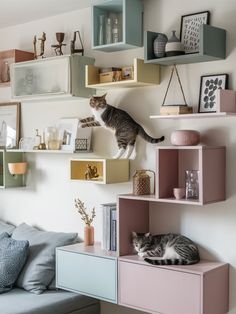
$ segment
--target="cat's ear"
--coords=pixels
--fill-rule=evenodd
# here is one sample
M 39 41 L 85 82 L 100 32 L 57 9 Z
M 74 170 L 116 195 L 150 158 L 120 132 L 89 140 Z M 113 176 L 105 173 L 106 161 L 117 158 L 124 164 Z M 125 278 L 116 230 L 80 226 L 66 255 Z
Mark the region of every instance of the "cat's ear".
M 137 237 L 137 233 L 133 231 L 132 232 L 132 237 L 135 238 Z
M 107 94 L 106 92 L 105 94 L 100 97 L 104 99 L 105 99 Z
M 149 233 L 145 233 L 145 237 L 149 237 L 151 235 L 150 232 Z

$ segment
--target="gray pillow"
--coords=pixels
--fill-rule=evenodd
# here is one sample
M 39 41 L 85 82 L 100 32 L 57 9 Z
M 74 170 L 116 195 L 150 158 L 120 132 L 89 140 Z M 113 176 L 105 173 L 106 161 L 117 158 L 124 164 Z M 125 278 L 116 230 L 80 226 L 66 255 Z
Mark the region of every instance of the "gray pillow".
M 16 227 L 12 225 L 4 222 L 0 220 L 0 234 L 4 232 L 7 232 L 10 236 L 12 233 L 15 228 Z
M 28 253 L 29 247 L 29 241 L 18 241 L 11 238 L 7 232 L 0 234 L 0 293 L 2 293 L 10 290 L 16 281 L 21 270 L 26 261 Z
M 36 294 L 41 294 L 49 285 L 52 281 L 55 275 L 55 251 L 56 247 L 67 245 L 74 243 L 77 237 L 77 233 L 67 233 L 51 232 L 41 231 L 24 223 L 16 227 L 12 235 L 13 238 L 19 240 L 28 240 L 30 245 L 29 252 L 29 257 L 16 283 L 17 287 L 23 288 L 28 291 L 32 292 Z

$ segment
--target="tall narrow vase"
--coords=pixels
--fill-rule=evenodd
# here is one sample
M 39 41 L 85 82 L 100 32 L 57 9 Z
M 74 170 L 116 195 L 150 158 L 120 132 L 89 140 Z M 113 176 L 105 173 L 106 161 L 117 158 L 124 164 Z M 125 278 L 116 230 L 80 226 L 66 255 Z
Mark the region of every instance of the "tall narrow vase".
M 94 227 L 92 226 L 87 226 L 87 224 L 84 228 L 84 242 L 85 246 L 90 246 L 94 245 Z

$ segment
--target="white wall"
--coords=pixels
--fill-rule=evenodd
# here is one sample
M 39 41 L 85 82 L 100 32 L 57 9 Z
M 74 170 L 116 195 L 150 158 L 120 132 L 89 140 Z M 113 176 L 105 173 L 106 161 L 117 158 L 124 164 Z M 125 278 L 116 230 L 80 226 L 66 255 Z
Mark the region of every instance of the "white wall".
M 167 232 L 174 231 L 183 233 L 197 242 L 201 248 L 201 258 L 209 258 L 230 263 L 230 314 L 236 314 L 236 300 L 234 296 L 236 289 L 236 252 L 235 247 L 236 231 L 236 215 L 235 211 L 236 189 L 235 140 L 236 142 L 235 118 L 225 118 L 197 120 L 161 121 L 149 120 L 149 114 L 158 113 L 167 84 L 170 68 L 162 69 L 162 81 L 161 86 L 108 92 L 108 103 L 127 110 L 138 121 L 154 136 L 166 135 L 168 145 L 170 134 L 174 129 L 189 128 L 200 130 L 203 142 L 209 144 L 225 145 L 227 149 L 227 201 L 201 207 L 196 206 L 159 204 L 152 205 L 151 214 L 151 232 Z M 96 232 L 96 239 L 100 240 L 101 228 L 101 216 L 99 210 L 99 203 L 115 201 L 117 194 L 131 192 L 132 188 L 131 182 L 122 184 L 104 186 L 74 182 L 69 181 L 69 159 L 75 156 L 42 154 L 35 154 L 26 156 L 30 163 L 30 170 L 27 180 L 27 188 L 0 190 L 0 218 L 18 224 L 24 221 L 41 227 L 48 230 L 65 231 L 77 231 L 82 238 L 83 225 L 74 208 L 74 198 L 79 197 L 84 200 L 89 208 L 95 205 L 97 209 L 97 217 L 95 222 Z M 236 89 L 235 48 L 236 40 L 235 36 L 236 22 L 235 16 L 236 4 L 234 0 L 223 1 L 219 0 L 196 1 L 182 0 L 145 0 L 145 29 L 164 32 L 170 35 L 171 29 L 180 29 L 180 17 L 185 14 L 207 10 L 211 10 L 211 24 L 227 29 L 227 48 L 228 56 L 226 60 L 222 61 L 180 66 L 179 69 L 189 105 L 197 106 L 200 80 L 200 75 L 216 73 L 230 73 L 230 88 Z M 86 55 L 95 56 L 97 65 L 125 65 L 132 64 L 133 57 L 143 57 L 143 48 L 110 54 L 90 51 L 90 13 L 89 8 L 10 28 L 0 30 L 0 50 L 15 48 L 28 50 L 32 50 L 32 39 L 34 34 L 40 35 L 43 30 L 47 33 L 47 56 L 54 54 L 49 45 L 55 43 L 55 31 L 62 31 L 67 33 L 67 43 L 72 36 L 72 31 L 80 29 L 84 40 Z M 42 130 L 47 126 L 54 124 L 59 117 L 86 116 L 89 112 L 88 99 L 79 101 L 32 103 L 22 103 L 22 136 L 33 136 L 35 128 Z M 112 156 L 116 149 L 115 140 L 110 132 L 98 128 L 94 133 L 94 149 L 96 154 Z M 152 146 L 139 139 L 138 144 L 138 155 L 135 161 L 131 162 L 131 174 L 135 168 L 155 168 L 155 154 Z M 102 314 L 129 314 L 138 312 L 103 302 L 102 307 Z M 0 88 L 0 99 L 10 99 L 10 93 L 8 88 Z

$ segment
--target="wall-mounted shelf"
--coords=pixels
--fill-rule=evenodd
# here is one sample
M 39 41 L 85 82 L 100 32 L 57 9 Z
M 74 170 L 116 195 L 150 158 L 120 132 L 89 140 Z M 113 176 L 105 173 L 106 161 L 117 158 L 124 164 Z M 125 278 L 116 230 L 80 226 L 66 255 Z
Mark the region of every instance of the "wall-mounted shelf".
M 10 81 L 4 82 L 4 75 L 3 71 L 5 71 L 5 64 L 7 61 L 7 65 L 9 68 L 10 71 L 10 65 L 13 63 L 21 62 L 31 60 L 35 59 L 34 58 L 34 53 L 25 51 L 14 49 L 11 50 L 3 51 L 0 52 L 0 87 L 9 87 L 10 85 Z
M 76 97 L 89 97 L 91 93 L 91 90 L 85 87 L 85 65 L 90 64 L 94 64 L 95 59 L 73 54 L 75 55 L 67 55 L 41 59 L 26 62 L 16 63 L 11 66 L 12 88 L 12 97 L 16 99 L 25 100 L 60 99 Z
M 136 87 L 140 87 L 158 84 L 160 83 L 160 70 L 158 65 L 152 65 L 144 64 L 143 60 L 134 58 L 134 78 L 125 80 L 107 83 L 100 83 L 99 78 L 99 67 L 91 65 L 86 66 L 86 87 L 98 89 L 106 89 L 121 88 Z
M 22 162 L 23 160 L 23 154 L 19 152 L 10 152 L 6 151 L 2 148 L 0 151 L 0 188 L 20 187 L 24 186 L 24 176 L 22 175 L 11 175 L 8 168 L 8 163 L 15 163 Z
M 94 0 L 91 7 L 92 13 L 92 41 L 92 49 L 108 52 L 118 51 L 140 47 L 143 45 L 142 38 L 143 23 L 142 19 L 143 15 L 143 5 L 141 0 Z M 112 19 L 117 18 L 119 22 L 120 26 L 120 37 L 118 42 L 114 43 L 106 44 L 105 28 L 105 20 L 103 26 L 103 33 L 104 39 L 103 43 L 99 45 L 99 30 L 100 32 L 99 22 L 100 16 L 108 17 Z
M 81 154 L 92 153 L 92 150 L 86 151 L 78 151 L 62 150 L 29 150 L 13 149 L 9 149 L 8 152 L 13 152 L 30 153 L 34 153 L 39 154 L 37 153 L 48 154 Z
M 82 159 L 78 160 L 71 160 L 71 180 L 78 180 L 84 182 L 91 182 L 99 184 L 105 184 L 114 183 L 125 182 L 129 181 L 129 159 Z
M 198 113 L 188 114 L 170 115 L 152 115 L 151 114 L 150 119 L 195 119 L 208 118 L 227 117 L 231 117 L 236 116 L 236 113 L 220 112 L 218 113 Z
M 155 57 L 153 50 L 153 42 L 159 33 L 154 32 L 146 31 L 144 35 L 145 59 L 145 63 L 150 63 L 168 66 L 168 65 L 181 64 L 186 64 L 202 62 L 214 61 L 224 59 L 226 58 L 226 31 L 223 29 L 215 27 L 206 24 L 202 24 L 200 28 L 200 32 L 199 53 L 181 55 L 177 56 L 158 58 Z

